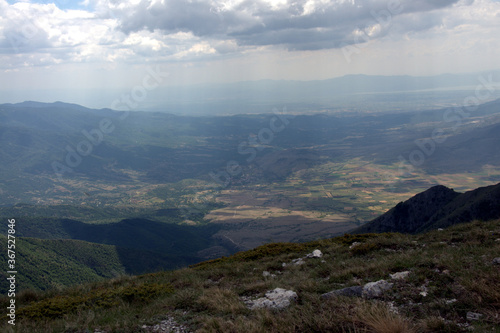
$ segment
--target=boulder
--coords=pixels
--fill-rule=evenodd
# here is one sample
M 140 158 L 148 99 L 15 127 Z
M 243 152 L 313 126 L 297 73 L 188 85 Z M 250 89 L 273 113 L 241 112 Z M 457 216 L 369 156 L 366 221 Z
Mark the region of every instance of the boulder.
M 267 308 L 280 310 L 285 308 L 289 306 L 292 302 L 297 300 L 298 296 L 294 291 L 281 288 L 277 288 L 267 292 L 264 297 L 251 301 L 247 301 L 247 307 L 252 310 L 262 308 Z
M 498 258 L 494 258 L 492 262 L 493 264 L 500 265 L 500 257 L 496 257 Z
M 378 280 L 380 281 L 372 282 L 368 283 L 364 285 L 362 292 L 362 296 L 369 299 L 374 298 L 378 298 L 382 296 L 383 296 L 384 292 L 392 288 L 394 283 L 390 283 L 385 280 Z
M 311 253 L 306 255 L 307 258 L 321 258 L 323 256 L 322 252 L 318 249 L 315 250 Z

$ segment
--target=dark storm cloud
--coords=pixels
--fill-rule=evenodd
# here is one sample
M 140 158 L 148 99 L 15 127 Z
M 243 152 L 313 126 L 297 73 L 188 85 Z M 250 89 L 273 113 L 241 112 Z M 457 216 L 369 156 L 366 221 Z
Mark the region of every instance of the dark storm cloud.
M 120 29 L 127 33 L 139 31 L 143 29 L 152 30 L 159 29 L 169 33 L 173 33 L 181 31 L 186 32 L 191 32 L 197 36 L 208 36 L 227 33 L 231 28 L 239 26 L 242 20 L 241 16 L 234 12 L 223 12 L 205 2 L 199 1 L 190 2 L 183 0 L 170 0 L 163 3 L 151 4 L 150 1 L 142 1 L 135 7 L 130 8 L 118 14 L 121 19 Z
M 441 23 L 441 17 L 434 10 L 451 6 L 459 0 L 426 0 L 422 1 L 400 0 L 373 0 L 360 2 L 352 1 L 309 2 L 303 0 L 289 1 L 285 4 L 274 6 L 265 1 L 244 1 L 229 9 L 216 2 L 199 1 L 169 0 L 154 3 L 142 0 L 138 5 L 131 7 L 116 14 L 121 20 L 120 29 L 127 34 L 145 29 L 150 30 L 160 30 L 167 34 L 183 31 L 192 33 L 197 36 L 223 40 L 234 39 L 239 45 L 282 45 L 291 50 L 309 50 L 337 48 L 347 44 L 361 43 L 374 38 L 379 38 L 385 35 L 396 19 L 403 18 L 398 20 L 395 32 L 406 33 L 415 30 L 428 29 Z M 362 30 L 366 35 L 362 38 L 353 34 Z M 378 24 L 376 32 L 368 30 Z

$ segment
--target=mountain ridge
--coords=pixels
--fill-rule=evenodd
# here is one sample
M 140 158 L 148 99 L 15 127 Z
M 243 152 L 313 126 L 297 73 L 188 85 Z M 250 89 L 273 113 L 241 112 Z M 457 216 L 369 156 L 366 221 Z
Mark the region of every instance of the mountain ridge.
M 418 194 L 407 200 L 398 204 L 394 207 L 382 215 L 354 230 L 353 233 L 358 234 L 373 232 L 388 232 L 419 233 L 435 229 L 447 227 L 455 224 L 469 222 L 473 220 L 488 220 L 500 218 L 500 182 L 499 184 L 482 187 L 463 193 L 459 193 L 442 185 L 438 185 Z

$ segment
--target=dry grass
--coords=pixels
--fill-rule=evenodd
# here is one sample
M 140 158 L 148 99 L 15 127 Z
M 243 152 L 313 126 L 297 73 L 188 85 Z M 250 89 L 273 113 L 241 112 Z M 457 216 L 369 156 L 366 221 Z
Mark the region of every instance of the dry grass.
M 234 291 L 227 289 L 223 289 L 216 287 L 205 290 L 203 293 L 198 299 L 197 302 L 202 309 L 207 311 L 211 313 L 215 313 L 223 315 L 235 315 L 245 313 L 246 309 L 242 302 L 239 300 L 238 296 Z
M 366 327 L 368 332 L 379 333 L 416 333 L 416 332 L 409 320 L 396 313 L 390 311 L 386 304 L 368 304 L 368 306 L 362 306 L 358 308 L 356 317 L 360 324 Z

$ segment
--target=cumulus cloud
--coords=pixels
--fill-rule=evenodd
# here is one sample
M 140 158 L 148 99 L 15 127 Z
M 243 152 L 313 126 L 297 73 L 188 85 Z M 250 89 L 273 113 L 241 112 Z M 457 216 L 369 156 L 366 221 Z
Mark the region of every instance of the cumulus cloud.
M 189 32 L 196 36 L 204 38 L 209 37 L 216 40 L 233 40 L 240 45 L 281 45 L 290 50 L 310 50 L 338 48 L 346 44 L 361 43 L 368 38 L 379 38 L 385 35 L 391 22 L 399 17 L 411 14 L 422 22 L 416 27 L 416 22 L 411 22 L 405 27 L 400 25 L 400 30 L 428 29 L 441 23 L 441 17 L 434 16 L 432 20 L 422 18 L 431 12 L 455 5 L 460 0 L 426 1 L 396 0 L 371 0 L 367 1 L 351 0 L 326 1 L 322 0 L 266 0 L 251 1 L 247 0 L 231 1 L 195 0 L 191 1 L 177 0 L 142 0 L 125 5 L 109 0 L 97 1 L 97 8 L 105 8 L 119 19 L 119 29 L 127 34 L 143 30 L 155 31 L 160 30 L 167 34 L 181 32 Z M 365 31 L 366 35 L 365 40 L 355 39 L 357 31 Z
M 74 10 L 62 9 L 57 6 L 58 2 L 54 4 L 23 2 L 11 4 L 4 0 L 0 0 L 0 68 L 9 69 L 33 66 L 47 66 L 69 62 L 81 63 L 102 62 L 122 62 L 137 63 L 147 61 L 158 62 L 172 60 L 200 58 L 213 55 L 218 49 L 222 53 L 230 52 L 234 47 L 234 43 L 219 39 L 215 40 L 209 36 L 205 39 L 189 29 L 185 28 L 167 30 L 140 28 L 140 19 L 141 5 L 152 18 L 162 10 L 161 3 L 135 1 L 85 1 L 89 8 Z M 173 11 L 182 10 L 178 7 L 167 7 Z M 135 28 L 125 29 L 125 22 Z M 208 27 L 211 23 L 205 23 L 204 27 Z M 145 16 L 146 21 L 151 18 Z M 173 13 L 173 17 L 178 15 Z
M 52 4 L 35 3 L 28 1 L 11 4 L 4 0 L 0 0 L 0 66 L 7 68 L 16 68 L 29 65 L 46 66 L 63 62 L 126 62 L 200 60 L 236 55 L 266 48 L 277 48 L 294 51 L 339 49 L 349 45 L 364 44 L 378 40 L 410 38 L 432 38 L 433 34 L 447 35 L 468 32 L 480 31 L 486 35 L 497 36 L 499 31 L 500 3 L 492 0 L 424 0 L 420 1 L 406 0 L 192 0 L 133 0 L 129 1 L 109 0 L 86 0 L 82 2 L 86 9 L 60 9 L 57 1 Z
M 20 2 L 10 5 L 6 1 L 0 0 L 0 8 L 2 15 L 0 19 L 0 55 L 3 67 L 11 67 L 15 68 L 23 65 L 46 66 L 68 61 L 83 61 L 101 53 L 105 45 L 111 43 L 113 26 L 111 22 L 93 21 L 94 15 L 86 11 L 78 10 L 61 10 L 54 4 L 40 4 L 25 2 Z

